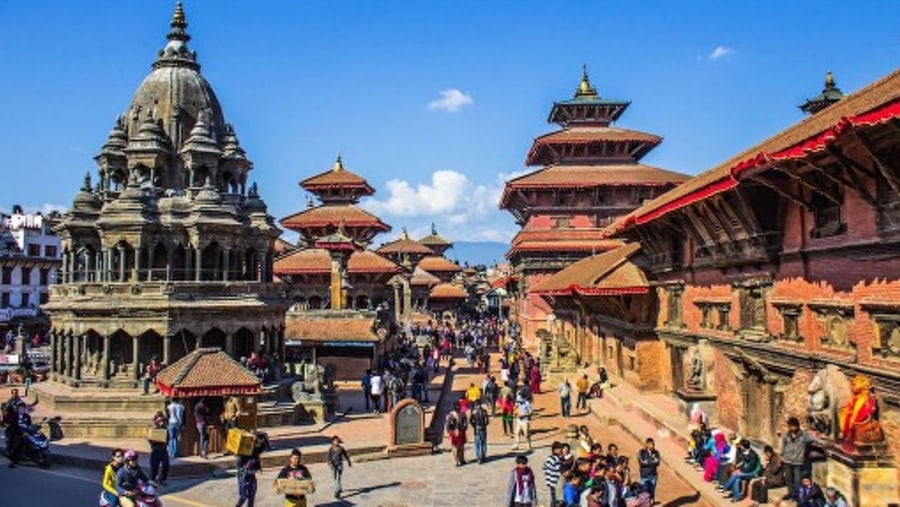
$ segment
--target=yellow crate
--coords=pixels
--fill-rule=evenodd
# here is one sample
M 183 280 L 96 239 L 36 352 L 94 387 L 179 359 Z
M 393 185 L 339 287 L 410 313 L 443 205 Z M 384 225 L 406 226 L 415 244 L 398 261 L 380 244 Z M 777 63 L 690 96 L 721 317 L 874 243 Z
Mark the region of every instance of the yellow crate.
M 252 433 L 237 428 L 233 428 L 228 431 L 225 448 L 228 451 L 235 455 L 250 456 L 253 450 L 254 436 Z

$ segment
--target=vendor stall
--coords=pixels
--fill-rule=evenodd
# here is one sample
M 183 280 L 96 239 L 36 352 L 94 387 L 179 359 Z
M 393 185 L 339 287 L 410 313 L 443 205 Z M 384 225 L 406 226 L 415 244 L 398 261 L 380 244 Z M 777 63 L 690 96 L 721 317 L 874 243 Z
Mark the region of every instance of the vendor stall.
M 199 434 L 198 434 L 194 408 L 201 399 L 206 407 L 206 420 L 209 433 L 209 453 L 221 452 L 224 448 L 226 433 L 222 416 L 225 399 L 231 396 L 237 396 L 242 404 L 237 426 L 249 430 L 256 429 L 256 398 L 261 392 L 261 380 L 219 348 L 199 348 L 164 369 L 157 375 L 156 383 L 161 392 L 168 397 L 181 399 L 185 406 L 185 423 L 182 430 L 179 451 L 180 455 L 198 455 Z

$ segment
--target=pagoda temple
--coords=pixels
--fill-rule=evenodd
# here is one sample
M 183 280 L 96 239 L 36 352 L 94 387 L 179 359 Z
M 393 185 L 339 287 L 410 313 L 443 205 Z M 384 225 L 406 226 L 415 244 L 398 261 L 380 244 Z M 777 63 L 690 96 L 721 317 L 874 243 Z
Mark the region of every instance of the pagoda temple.
M 435 256 L 444 256 L 446 251 L 453 247 L 453 243 L 439 235 L 433 222 L 431 225 L 431 234 L 421 238 L 418 242 L 426 247 L 430 248 Z
M 374 190 L 364 178 L 346 169 L 339 155 L 332 168 L 301 181 L 299 186 L 317 197 L 321 202 L 318 206 L 310 200 L 306 209 L 282 219 L 282 226 L 300 233 L 299 244 L 275 260 L 274 269 L 293 304 L 286 315 L 286 334 L 289 359 L 316 361 L 326 366 L 335 365 L 338 379 L 358 378 L 367 369 L 372 367 L 372 361 L 395 335 L 396 327 L 388 309 L 390 302 L 390 279 L 405 270 L 392 259 L 368 248 L 376 235 L 390 230 L 390 226 L 357 206 L 360 198 L 374 194 Z
M 547 276 L 584 257 L 621 246 L 621 240 L 611 239 L 603 229 L 644 202 L 661 194 L 686 180 L 688 176 L 643 164 L 639 160 L 662 142 L 660 136 L 614 126 L 631 102 L 601 97 L 590 81 L 585 67 L 580 82 L 572 99 L 554 103 L 547 121 L 560 125 L 561 129 L 536 138 L 526 158 L 526 165 L 542 168 L 507 182 L 499 206 L 510 212 L 521 227 L 506 255 L 513 266 L 513 277 L 518 280 L 518 298 L 510 312 L 517 318 L 526 341 L 533 341 L 537 330 L 551 324 L 553 311 L 542 298 L 529 289 Z
M 233 126 L 227 122 L 215 93 L 201 73 L 196 53 L 188 47 L 187 19 L 179 2 L 172 17 L 166 42 L 124 114 L 118 117 L 95 159 L 100 173 L 95 185 L 89 172 L 71 207 L 54 229 L 61 239 L 62 270 L 45 309 L 51 316 L 52 379 L 75 386 L 136 387 L 153 355 L 169 365 L 199 347 L 219 347 L 237 358 L 258 350 L 280 351 L 285 307 L 272 282 L 275 241 L 280 232 L 254 184 L 247 184 L 253 166 L 239 142 Z

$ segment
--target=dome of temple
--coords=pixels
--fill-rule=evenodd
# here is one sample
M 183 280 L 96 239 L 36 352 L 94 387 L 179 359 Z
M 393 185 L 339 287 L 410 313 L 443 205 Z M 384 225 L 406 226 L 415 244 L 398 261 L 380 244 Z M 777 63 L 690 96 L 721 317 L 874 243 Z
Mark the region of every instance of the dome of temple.
M 168 42 L 160 52 L 151 72 L 140 85 L 134 95 L 126 117 L 129 133 L 135 133 L 147 116 L 160 120 L 163 128 L 176 150 L 180 151 L 187 136 L 202 113 L 207 112 L 206 122 L 212 138 L 216 141 L 225 137 L 225 122 L 220 104 L 210 84 L 200 73 L 200 67 L 196 60 L 196 54 L 186 47 L 190 37 L 186 32 L 187 22 L 179 2 L 170 24 L 172 29 L 167 36 Z
M 102 204 L 96 194 L 92 192 L 90 172 L 85 175 L 83 186 L 73 200 L 73 208 L 82 211 L 100 210 Z

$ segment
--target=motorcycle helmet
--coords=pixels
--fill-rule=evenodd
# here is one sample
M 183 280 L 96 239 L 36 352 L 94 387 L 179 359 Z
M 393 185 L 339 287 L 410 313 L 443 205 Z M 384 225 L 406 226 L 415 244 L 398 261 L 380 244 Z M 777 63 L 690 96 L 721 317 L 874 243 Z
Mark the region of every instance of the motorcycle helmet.
M 130 450 L 125 451 L 124 456 L 124 460 L 128 461 L 129 460 L 137 461 L 137 452 L 134 450 L 128 449 Z

